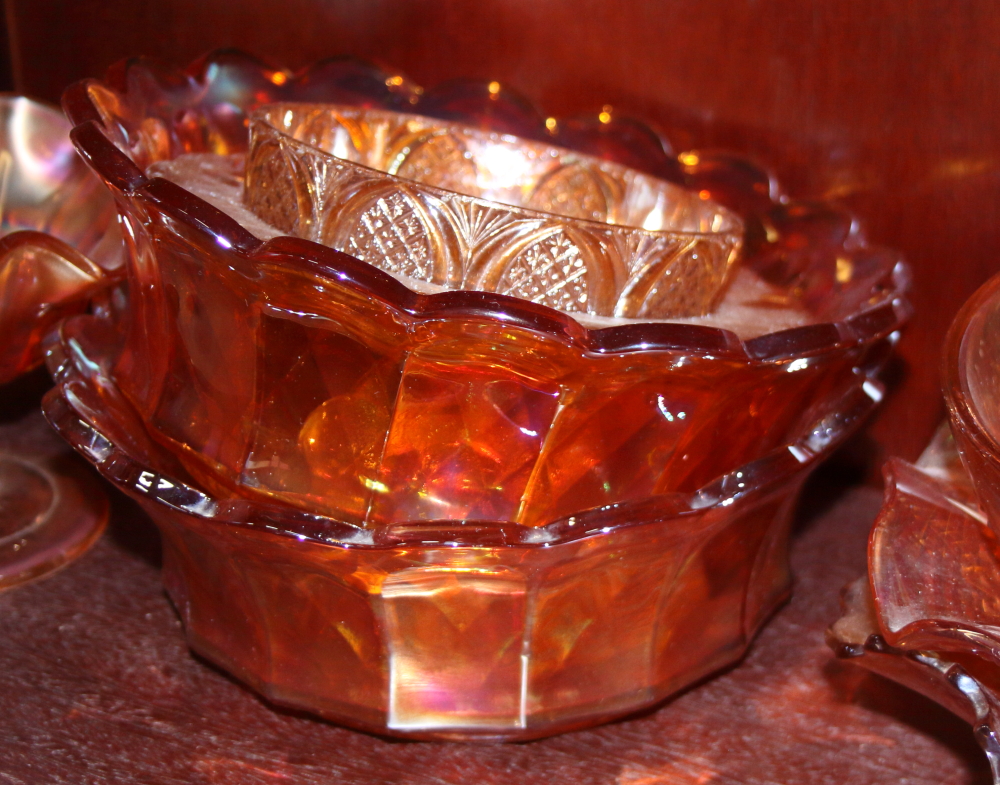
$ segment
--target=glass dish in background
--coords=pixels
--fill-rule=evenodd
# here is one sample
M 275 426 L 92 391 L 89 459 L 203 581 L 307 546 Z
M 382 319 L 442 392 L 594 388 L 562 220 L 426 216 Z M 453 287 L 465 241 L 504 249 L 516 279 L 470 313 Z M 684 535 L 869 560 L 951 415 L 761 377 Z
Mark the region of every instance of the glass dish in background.
M 70 125 L 56 109 L 20 96 L 0 96 L 0 385 L 41 363 L 44 340 L 64 317 L 85 311 L 114 278 L 122 260 L 113 204 L 109 194 L 78 157 L 69 138 Z M 92 544 L 104 529 L 108 514 L 108 504 L 99 486 L 79 467 L 68 464 L 32 420 L 0 426 L 0 590 L 43 576 L 76 558 Z
M 63 317 L 86 310 L 92 297 L 115 276 L 123 261 L 112 199 L 76 153 L 69 138 L 70 124 L 56 109 L 20 96 L 0 96 L 0 315 L 0 383 L 7 382 L 43 361 L 42 339 Z
M 1000 276 L 992 278 L 963 306 L 948 332 L 944 365 L 945 391 L 950 427 L 944 425 L 915 466 L 895 458 L 885 466 L 886 494 L 869 542 L 868 577 L 853 585 L 845 595 L 845 616 L 830 629 L 830 642 L 840 656 L 857 658 L 858 663 L 934 698 L 973 725 L 976 737 L 989 758 L 995 781 L 1000 783 L 1000 633 L 1000 551 L 996 533 L 1000 524 L 1000 434 L 997 407 L 997 384 L 1000 359 Z

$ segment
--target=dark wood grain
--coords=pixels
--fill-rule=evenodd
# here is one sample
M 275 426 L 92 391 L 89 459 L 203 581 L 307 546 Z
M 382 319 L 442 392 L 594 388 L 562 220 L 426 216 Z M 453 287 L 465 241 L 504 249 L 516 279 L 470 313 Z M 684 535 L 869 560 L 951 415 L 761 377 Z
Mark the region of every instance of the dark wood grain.
M 772 164 L 795 196 L 834 196 L 859 213 L 874 240 L 902 249 L 914 267 L 916 315 L 900 347 L 905 364 L 894 371 L 899 382 L 872 433 L 885 452 L 915 458 L 941 416 L 938 366 L 944 331 L 962 301 L 998 268 L 995 250 L 1000 240 L 1000 117 L 995 80 L 1000 71 L 1000 8 L 990 0 L 900 2 L 896 0 L 730 0 L 606 2 L 602 0 L 480 0 L 476 2 L 267 0 L 138 3 L 127 0 L 8 0 L 17 88 L 54 101 L 69 81 L 101 73 L 118 58 L 148 53 L 181 64 L 217 46 L 239 46 L 292 68 L 334 54 L 352 54 L 393 64 L 426 86 L 460 75 L 498 79 L 519 89 L 552 114 L 591 112 L 605 102 L 673 128 L 676 147 L 727 146 Z M 876 465 L 883 452 L 868 450 L 862 453 Z
M 272 708 L 247 689 L 187 652 L 179 622 L 159 584 L 157 532 L 134 505 L 118 496 L 110 532 L 81 560 L 47 579 L 0 594 L 0 780 L 11 785 L 98 783 L 191 784 L 340 783 L 579 785 L 761 785 L 907 783 L 912 785 L 989 783 L 987 767 L 967 725 L 927 700 L 833 657 L 822 641 L 825 626 L 838 615 L 838 589 L 863 571 L 866 534 L 879 504 L 879 493 L 869 488 L 844 489 L 830 473 L 810 486 L 793 549 L 796 595 L 761 634 L 744 663 L 649 713 L 600 728 L 525 744 L 475 745 L 387 741 Z M 33 434 L 33 417 L 24 426 Z

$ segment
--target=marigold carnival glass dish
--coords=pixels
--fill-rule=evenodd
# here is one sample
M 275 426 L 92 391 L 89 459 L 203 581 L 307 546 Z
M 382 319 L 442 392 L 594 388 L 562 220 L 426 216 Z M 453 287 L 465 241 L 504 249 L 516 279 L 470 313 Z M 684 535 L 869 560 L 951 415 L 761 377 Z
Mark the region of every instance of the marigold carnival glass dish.
M 70 123 L 55 109 L 22 96 L 0 96 L 0 337 L 0 383 L 8 381 L 42 362 L 41 339 L 62 317 L 82 311 L 96 292 L 122 263 L 114 207 L 109 194 L 78 157 L 69 139 Z
M 859 663 L 928 695 L 971 723 L 991 765 L 995 782 L 1000 783 L 1000 546 L 996 535 L 1000 524 L 1000 425 L 998 371 L 1000 364 L 1000 279 L 998 275 L 985 284 L 962 308 L 948 332 L 944 362 L 944 388 L 950 426 L 943 426 L 915 466 L 895 458 L 885 466 L 886 495 L 869 540 L 868 575 L 845 592 L 845 616 L 830 629 L 830 643 L 841 657 L 856 657 Z
M 543 143 L 410 114 L 336 105 L 273 104 L 253 112 L 245 171 L 244 201 L 259 218 L 284 232 L 328 245 L 390 272 L 451 289 L 472 289 L 510 294 L 568 312 L 606 316 L 661 318 L 705 315 L 716 306 L 732 273 L 744 229 L 736 214 L 688 189 L 620 164 Z
M 165 582 L 183 618 L 190 645 L 273 699 L 367 730 L 417 737 L 525 739 L 591 724 L 647 706 L 741 656 L 756 630 L 788 593 L 787 536 L 794 497 L 807 472 L 853 428 L 882 394 L 877 378 L 907 313 L 904 269 L 893 253 L 866 245 L 851 218 L 823 205 L 784 203 L 766 172 L 725 156 L 689 152 L 678 161 L 656 146 L 621 141 L 660 138 L 630 122 L 547 122 L 494 83 L 418 92 L 404 77 L 346 61 L 325 62 L 297 74 L 275 71 L 239 55 L 222 52 L 176 74 L 136 61 L 111 71 L 109 84 L 84 81 L 63 97 L 79 151 L 117 197 L 128 248 L 129 303 L 123 314 L 76 317 L 64 323 L 51 363 L 58 385 L 45 404 L 51 422 L 110 479 L 145 505 L 165 536 Z M 492 291 L 440 290 L 268 226 L 241 203 L 248 111 L 280 101 L 339 102 L 436 114 L 472 127 L 540 140 L 562 127 L 584 152 L 614 159 L 625 149 L 647 172 L 677 180 L 738 212 L 746 223 L 745 250 L 736 278 L 713 313 L 668 322 L 569 313 Z
M 115 330 L 90 317 L 78 317 L 63 324 L 61 341 L 50 356 L 57 387 L 45 400 L 45 413 L 54 427 L 113 483 L 141 503 L 164 535 L 164 582 L 184 622 L 190 645 L 277 703 L 308 710 L 351 727 L 402 736 L 455 739 L 529 739 L 596 723 L 648 706 L 738 658 L 788 590 L 787 539 L 797 492 L 808 472 L 876 403 L 856 386 L 795 442 L 781 447 L 692 493 L 664 493 L 636 502 L 586 510 L 539 527 L 476 519 L 389 523 L 369 528 L 275 504 L 209 495 L 189 478 L 174 456 L 148 437 L 140 418 L 109 377 L 117 351 Z
M 41 362 L 43 338 L 67 315 L 81 312 L 115 274 L 105 269 L 121 263 L 115 240 L 114 208 L 109 194 L 78 157 L 69 139 L 70 125 L 56 109 L 20 96 L 0 96 L 0 385 Z M 30 440 L 19 425 L 0 426 L 0 589 L 6 589 L 51 572 L 81 554 L 102 533 L 108 514 L 106 498 L 92 478 L 76 470 L 42 438 Z M 105 266 L 100 265 L 77 250 L 82 249 Z

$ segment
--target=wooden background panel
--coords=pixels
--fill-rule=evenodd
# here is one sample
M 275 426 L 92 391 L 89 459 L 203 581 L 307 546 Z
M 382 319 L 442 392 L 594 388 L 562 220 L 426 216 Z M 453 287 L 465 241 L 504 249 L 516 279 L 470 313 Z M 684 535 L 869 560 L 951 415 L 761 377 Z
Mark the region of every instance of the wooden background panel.
M 990 0 L 904 2 L 894 0 L 633 0 L 624 4 L 593 0 L 479 0 L 464 2 L 369 0 L 212 0 L 142 3 L 123 0 L 6 0 L 16 86 L 24 92 L 55 100 L 67 83 L 85 76 L 100 76 L 108 65 L 125 56 L 148 54 L 183 64 L 213 47 L 237 46 L 293 68 L 330 55 L 351 54 L 391 64 L 427 87 L 454 76 L 489 77 L 516 87 L 549 113 L 563 115 L 594 111 L 604 103 L 673 128 L 676 147 L 726 146 L 770 164 L 794 197 L 832 196 L 859 213 L 872 240 L 901 249 L 914 267 L 916 316 L 902 341 L 898 383 L 871 432 L 885 450 L 913 459 L 944 412 L 938 395 L 940 355 L 945 330 L 959 305 L 998 268 L 995 250 L 1000 228 L 1000 119 L 995 82 L 1000 70 L 1000 8 Z

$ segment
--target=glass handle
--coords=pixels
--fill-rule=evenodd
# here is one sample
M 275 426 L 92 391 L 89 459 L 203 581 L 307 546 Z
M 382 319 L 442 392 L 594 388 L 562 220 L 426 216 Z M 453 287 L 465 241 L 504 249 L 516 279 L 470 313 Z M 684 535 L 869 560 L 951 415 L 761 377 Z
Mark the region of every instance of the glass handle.
M 45 338 L 62 319 L 87 309 L 93 297 L 120 278 L 120 271 L 107 271 L 61 240 L 41 232 L 27 230 L 12 233 L 0 238 L 0 337 L 0 383 L 7 382 L 42 362 Z

